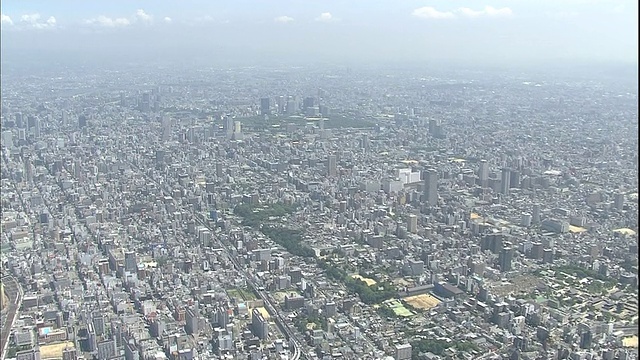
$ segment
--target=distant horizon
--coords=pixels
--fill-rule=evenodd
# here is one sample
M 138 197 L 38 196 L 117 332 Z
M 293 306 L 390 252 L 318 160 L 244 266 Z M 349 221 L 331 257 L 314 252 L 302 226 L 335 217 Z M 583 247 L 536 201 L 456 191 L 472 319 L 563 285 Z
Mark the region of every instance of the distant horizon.
M 638 65 L 638 2 L 630 0 L 495 0 L 490 2 L 433 0 L 429 1 L 355 0 L 344 2 L 282 0 L 269 2 L 242 0 L 221 2 L 181 1 L 179 6 L 168 0 L 111 2 L 61 0 L 54 3 L 42 0 L 2 1 L 2 35 L 0 47 L 4 64 L 31 59 L 44 62 L 124 64 L 132 62 L 188 62 L 198 59 L 215 64 L 302 64 L 319 63 L 368 64 L 447 63 L 483 67 L 547 66 L 554 63 Z

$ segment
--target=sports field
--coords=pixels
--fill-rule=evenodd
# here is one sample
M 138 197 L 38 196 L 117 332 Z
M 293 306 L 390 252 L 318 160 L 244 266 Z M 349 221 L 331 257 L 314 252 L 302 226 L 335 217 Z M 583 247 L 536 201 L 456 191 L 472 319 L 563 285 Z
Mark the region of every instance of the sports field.
M 53 344 L 41 346 L 39 347 L 40 351 L 40 358 L 44 360 L 45 359 L 62 359 L 62 353 L 65 348 L 74 348 L 73 342 L 63 342 L 61 343 Z
M 437 306 L 440 302 L 439 300 L 432 296 L 428 294 L 422 294 L 420 295 L 411 296 L 403 299 L 406 303 L 413 307 L 417 309 L 424 310 L 428 310 Z

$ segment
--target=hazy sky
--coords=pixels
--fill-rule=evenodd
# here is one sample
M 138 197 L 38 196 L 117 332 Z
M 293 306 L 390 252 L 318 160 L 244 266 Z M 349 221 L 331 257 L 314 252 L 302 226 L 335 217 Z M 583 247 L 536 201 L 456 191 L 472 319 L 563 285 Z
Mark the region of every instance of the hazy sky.
M 278 61 L 395 62 L 446 61 L 506 64 L 549 62 L 558 60 L 638 62 L 638 0 L 442 0 L 438 1 L 392 0 L 158 0 L 3 0 L 1 4 L 2 20 L 2 53 L 4 60 L 26 56 L 32 59 L 110 59 L 116 61 L 136 61 L 154 59 L 173 61 L 196 58 L 218 61 L 241 61 L 258 64 L 263 61 Z

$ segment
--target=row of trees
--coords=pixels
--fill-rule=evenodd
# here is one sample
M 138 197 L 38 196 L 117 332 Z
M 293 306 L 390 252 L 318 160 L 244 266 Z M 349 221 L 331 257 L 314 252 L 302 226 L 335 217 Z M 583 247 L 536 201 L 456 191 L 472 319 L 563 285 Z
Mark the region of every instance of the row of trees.
M 421 339 L 411 343 L 412 349 L 413 359 L 418 359 L 420 353 L 425 353 L 430 352 L 434 354 L 439 356 L 443 355 L 446 349 L 453 347 L 460 352 L 479 351 L 478 346 L 471 342 L 464 341 L 462 342 L 448 342 L 443 340 L 431 339 Z
M 295 211 L 295 207 L 282 204 L 272 204 L 268 207 L 264 208 L 257 208 L 248 204 L 239 204 L 234 209 L 234 214 L 242 218 L 242 224 L 256 229 L 260 229 L 265 235 L 278 244 L 282 246 L 289 252 L 294 255 L 304 257 L 315 257 L 315 251 L 309 247 L 302 243 L 302 235 L 300 231 L 277 225 L 267 225 L 266 223 L 270 218 L 277 217 L 282 217 Z
M 393 285 L 388 282 L 384 282 L 370 286 L 362 280 L 353 278 L 344 270 L 330 264 L 326 261 L 320 259 L 318 262 L 320 266 L 326 273 L 328 277 L 334 280 L 343 282 L 349 291 L 357 293 L 362 301 L 367 304 L 377 304 L 386 300 L 388 300 L 396 296 L 397 291 Z
M 282 217 L 295 211 L 295 206 L 291 206 L 277 203 L 264 208 L 256 208 L 255 206 L 248 204 L 243 204 L 237 205 L 234 209 L 234 214 L 243 218 L 242 224 L 249 227 L 258 228 L 270 218 L 275 217 Z
M 278 244 L 284 247 L 287 251 L 293 255 L 309 258 L 315 257 L 315 251 L 311 248 L 303 243 L 302 242 L 301 231 L 278 226 L 262 226 L 262 232 L 272 240 Z

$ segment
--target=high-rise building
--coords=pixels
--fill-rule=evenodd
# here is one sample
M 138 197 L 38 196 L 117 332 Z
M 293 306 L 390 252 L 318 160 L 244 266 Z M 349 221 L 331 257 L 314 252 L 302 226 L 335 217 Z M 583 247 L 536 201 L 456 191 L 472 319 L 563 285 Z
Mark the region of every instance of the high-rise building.
M 412 358 L 412 348 L 411 344 L 397 344 L 399 345 L 395 345 L 395 360 L 408 360 Z
M 407 230 L 411 233 L 417 233 L 417 217 L 415 214 L 411 214 L 408 216 L 407 223 Z
M 258 309 L 253 309 L 252 314 L 252 331 L 254 335 L 263 340 L 267 338 L 269 332 L 268 321 L 266 320 Z
M 65 348 L 62 353 L 62 360 L 78 360 L 77 351 L 75 348 L 71 347 L 72 348 Z
M 261 114 L 264 115 L 269 115 L 271 114 L 270 105 L 270 99 L 268 98 L 261 98 L 260 105 Z
M 227 138 L 232 138 L 234 129 L 234 122 L 233 118 L 229 115 L 227 115 L 224 120 L 224 124 L 223 125 Z
M 150 93 L 146 92 L 142 94 L 142 100 L 140 104 L 140 111 L 145 112 L 149 112 L 151 108 L 151 100 Z
M 116 355 L 117 351 L 116 342 L 113 340 L 107 340 L 97 344 L 97 360 L 106 360 L 110 359 Z
M 510 188 L 520 188 L 521 182 L 521 176 L 520 171 L 513 169 L 512 169 L 510 173 Z
M 24 128 L 25 125 L 24 122 L 23 114 L 19 112 L 15 114 L 15 119 L 16 127 L 20 128 Z
M 370 142 L 369 138 L 367 134 L 364 134 L 362 137 L 362 148 L 366 151 L 364 152 L 369 152 L 370 148 Z
M 298 110 L 298 105 L 295 99 L 293 98 L 292 98 L 288 100 L 286 104 L 286 114 L 289 115 L 295 115 Z
M 429 206 L 436 206 L 438 201 L 438 172 L 434 169 L 428 169 L 425 174 L 425 180 L 424 199 Z
M 622 210 L 624 207 L 624 203 L 625 197 L 623 193 L 616 193 L 614 199 L 614 207 L 618 210 Z
M 28 185 L 33 183 L 33 169 L 31 161 L 31 157 L 28 155 L 24 157 L 25 178 L 25 179 Z
M 336 155 L 330 155 L 328 156 L 327 165 L 327 175 L 333 177 L 337 175 L 337 159 Z
M 315 106 L 315 98 L 313 97 L 305 97 L 303 101 L 303 109 L 305 109 L 310 108 Z
M 276 99 L 276 104 L 277 110 L 276 108 L 277 113 L 281 114 L 285 112 L 286 102 L 285 97 L 283 96 L 278 96 Z
M 137 258 L 135 252 L 131 251 L 126 251 L 124 255 L 125 256 L 124 263 L 125 267 L 125 271 L 132 273 L 137 273 Z
M 92 314 L 92 322 L 94 329 L 96 335 L 99 336 L 103 335 L 105 331 L 106 327 L 105 323 L 105 319 L 102 313 L 97 311 Z
M 533 206 L 532 223 L 535 224 L 540 224 L 541 220 L 541 209 L 539 204 L 534 204 Z
M 196 313 L 193 309 L 187 309 L 185 315 L 185 330 L 189 335 L 196 334 L 199 332 L 199 326 L 198 328 L 199 319 L 198 315 Z
M 512 266 L 513 250 L 510 246 L 510 244 L 505 244 L 505 246 L 502 250 L 499 255 L 499 261 L 500 271 L 503 272 L 507 272 L 512 270 Z
M 234 121 L 233 126 L 233 134 L 232 138 L 235 140 L 242 140 L 243 138 L 242 129 L 242 125 L 240 121 Z
M 162 142 L 166 142 L 171 140 L 172 128 L 172 124 L 171 120 L 169 116 L 166 115 L 162 117 Z
M 79 115 L 78 118 L 78 124 L 79 128 L 83 128 L 87 126 L 87 117 L 84 115 Z
M 39 118 L 37 116 L 34 120 L 33 133 L 35 139 L 39 139 L 41 134 L 41 122 Z
M 510 190 L 510 179 L 511 181 L 510 173 L 510 169 L 509 169 L 505 167 L 505 168 L 502 169 L 501 184 L 501 194 L 508 195 Z
M 478 172 L 478 176 L 480 183 L 481 187 L 487 187 L 488 183 L 489 175 L 489 163 L 485 160 L 481 160 L 479 165 Z

